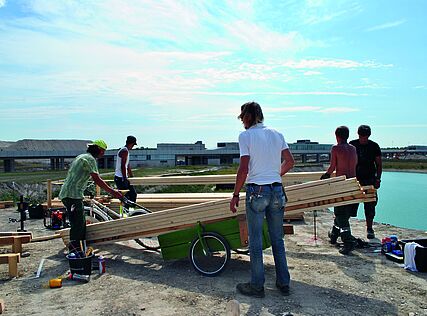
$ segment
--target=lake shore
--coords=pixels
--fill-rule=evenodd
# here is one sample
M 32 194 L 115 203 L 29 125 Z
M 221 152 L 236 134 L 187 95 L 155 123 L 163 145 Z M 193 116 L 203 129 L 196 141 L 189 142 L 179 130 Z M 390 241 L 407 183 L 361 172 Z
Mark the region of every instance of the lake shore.
M 391 168 L 389 169 L 383 169 L 383 172 L 398 172 L 415 173 L 423 173 L 423 174 L 427 173 L 427 170 L 423 169 L 395 169 Z

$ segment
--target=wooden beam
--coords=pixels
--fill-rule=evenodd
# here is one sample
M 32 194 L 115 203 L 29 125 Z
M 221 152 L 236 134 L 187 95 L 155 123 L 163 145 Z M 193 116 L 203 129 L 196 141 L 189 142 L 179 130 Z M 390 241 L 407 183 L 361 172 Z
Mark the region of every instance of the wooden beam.
M 234 184 L 236 179 L 236 174 L 230 174 L 226 175 L 218 175 L 196 176 L 174 176 L 158 177 L 160 176 L 152 177 L 139 177 L 129 178 L 130 183 L 133 185 L 180 185 L 211 184 Z M 300 183 L 309 181 L 318 180 L 324 172 L 290 172 L 282 177 L 282 183 Z
M 31 240 L 32 243 L 37 242 L 47 241 L 50 240 L 57 239 L 61 238 L 61 235 L 57 234 L 53 234 L 55 235 L 48 235 L 44 236 L 36 237 Z
M 53 180 L 49 179 L 47 181 L 47 208 L 51 208 L 52 206 L 52 181 Z
M 22 235 L 18 236 L 6 236 L 0 237 L 0 246 L 6 246 L 11 245 L 12 247 L 12 251 L 15 253 L 22 253 L 22 244 L 31 242 L 31 236 L 29 235 Z
M 31 236 L 32 239 L 32 232 L 0 232 L 0 237 L 9 236 Z
M 20 254 L 18 253 L 12 253 L 10 254 L 0 254 L 0 264 L 8 264 L 9 274 L 10 277 L 17 277 L 18 275 L 18 267 L 17 265 L 20 261 Z

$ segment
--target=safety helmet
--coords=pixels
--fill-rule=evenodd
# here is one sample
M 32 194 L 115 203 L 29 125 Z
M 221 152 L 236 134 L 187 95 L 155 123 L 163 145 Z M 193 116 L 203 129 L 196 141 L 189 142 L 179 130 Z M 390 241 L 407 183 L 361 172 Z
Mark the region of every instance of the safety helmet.
M 108 149 L 107 148 L 107 145 L 105 141 L 103 140 L 96 140 L 91 143 L 87 145 L 89 146 L 94 145 L 95 145 L 104 150 Z

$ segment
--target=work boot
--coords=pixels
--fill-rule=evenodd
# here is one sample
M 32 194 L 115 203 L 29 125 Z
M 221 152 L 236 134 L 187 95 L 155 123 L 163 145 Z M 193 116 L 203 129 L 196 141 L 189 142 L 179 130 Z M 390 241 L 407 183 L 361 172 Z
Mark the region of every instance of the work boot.
M 335 245 L 337 242 L 337 240 L 339 236 L 339 230 L 334 227 L 336 226 L 334 226 L 331 231 L 328 232 L 328 236 L 330 239 L 330 244 Z
M 266 297 L 265 296 L 264 288 L 258 289 L 254 288 L 250 283 L 238 283 L 236 287 L 239 292 L 244 295 L 249 296 L 260 298 Z
M 375 234 L 373 228 L 368 228 L 367 231 L 367 238 L 369 239 L 373 239 L 375 238 Z
M 355 241 L 350 243 L 344 243 L 344 247 L 343 248 L 339 250 L 339 253 L 344 255 L 348 255 L 355 249 L 356 245 Z
M 276 282 L 276 286 L 280 291 L 283 296 L 287 296 L 291 294 L 290 293 L 289 286 L 287 285 L 280 285 L 277 283 Z

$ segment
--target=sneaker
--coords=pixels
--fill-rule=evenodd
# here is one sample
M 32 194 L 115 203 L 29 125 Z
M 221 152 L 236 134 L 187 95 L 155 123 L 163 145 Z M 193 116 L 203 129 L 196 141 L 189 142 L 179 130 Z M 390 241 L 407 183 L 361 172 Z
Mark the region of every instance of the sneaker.
M 367 232 L 367 238 L 369 239 L 373 239 L 375 238 L 375 234 L 373 229 L 371 228 L 369 229 L 368 227 Z
M 276 282 L 276 287 L 279 289 L 283 296 L 287 296 L 291 294 L 290 293 L 289 286 L 287 285 L 280 285 L 277 283 Z
M 330 240 L 330 244 L 335 245 L 337 242 L 338 236 L 337 236 L 331 233 L 333 232 L 329 231 L 328 234 L 328 236 Z
M 238 291 L 242 294 L 247 296 L 251 296 L 259 298 L 261 298 L 265 297 L 265 294 L 263 286 L 260 290 L 255 289 L 250 283 L 238 283 L 236 287 Z
M 345 255 L 349 255 L 355 248 L 356 244 L 355 243 L 351 243 L 349 244 L 344 244 L 344 247 L 338 251 L 340 252 L 338 253 Z

